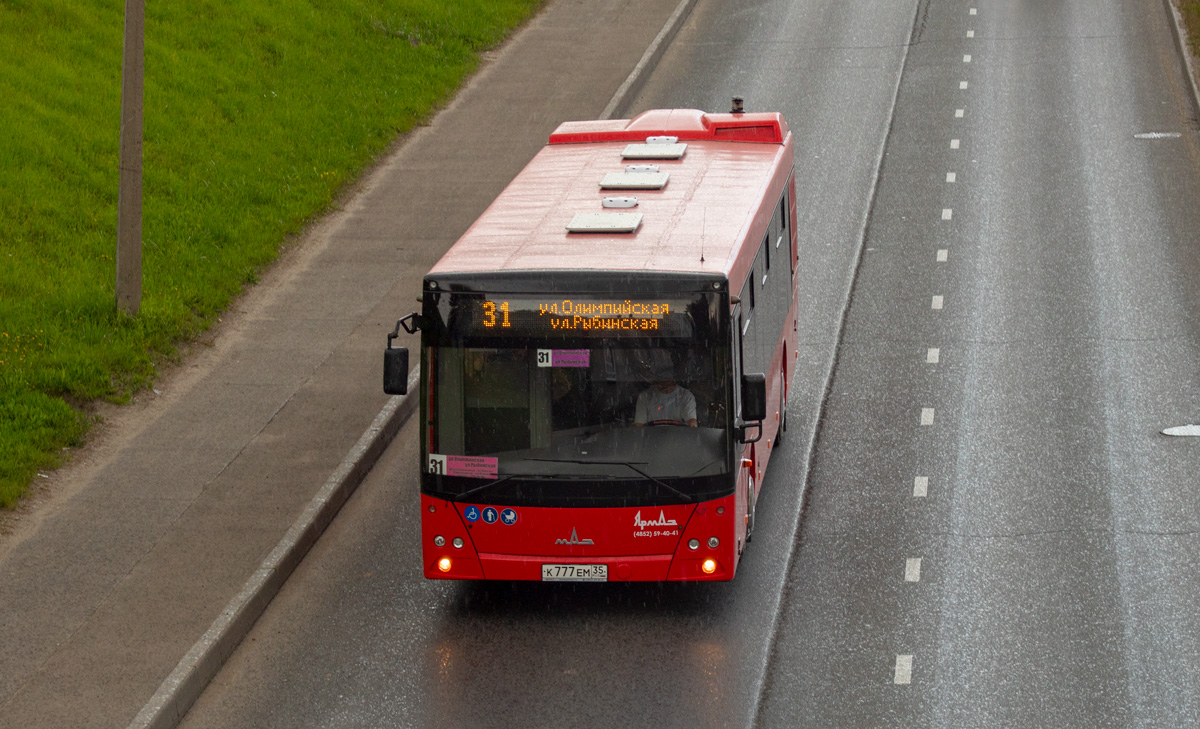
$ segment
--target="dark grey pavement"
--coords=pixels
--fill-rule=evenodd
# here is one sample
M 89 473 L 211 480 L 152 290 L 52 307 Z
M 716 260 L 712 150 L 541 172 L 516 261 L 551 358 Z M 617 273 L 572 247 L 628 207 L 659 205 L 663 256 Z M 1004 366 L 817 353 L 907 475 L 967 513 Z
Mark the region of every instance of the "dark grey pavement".
M 123 727 L 136 718 L 147 724 L 170 718 L 171 711 L 139 713 L 154 695 L 170 697 L 175 689 L 163 683 L 207 631 L 224 632 L 253 617 L 254 599 L 238 599 L 247 590 L 267 597 L 283 573 L 259 568 L 265 561 L 285 565 L 277 547 L 324 489 L 355 481 L 354 463 L 372 455 L 363 438 L 389 400 L 381 391 L 380 352 L 398 314 L 414 308 L 420 277 L 536 151 L 559 121 L 599 117 L 625 83 L 672 18 L 690 8 L 690 0 L 587 1 L 556 0 L 498 51 L 453 102 L 427 126 L 417 130 L 364 180 L 342 210 L 319 222 L 255 290 L 236 303 L 208 350 L 197 354 L 161 385 L 161 394 L 123 420 L 127 425 L 54 478 L 66 486 L 26 528 L 0 542 L 0 727 Z M 230 604 L 251 608 L 246 614 L 224 614 Z

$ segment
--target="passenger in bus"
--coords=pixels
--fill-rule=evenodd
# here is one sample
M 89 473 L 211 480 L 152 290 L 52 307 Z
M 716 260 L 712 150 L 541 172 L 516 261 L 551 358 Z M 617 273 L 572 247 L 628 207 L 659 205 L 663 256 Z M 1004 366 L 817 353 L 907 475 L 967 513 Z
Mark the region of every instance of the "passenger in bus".
M 688 390 L 680 386 L 672 379 L 663 379 L 641 392 L 637 399 L 635 410 L 634 425 L 639 427 L 647 425 L 686 425 L 690 427 L 698 427 L 695 396 Z
M 554 430 L 572 429 L 586 425 L 588 410 L 586 399 L 567 372 L 560 368 L 555 368 L 551 374 L 552 420 Z

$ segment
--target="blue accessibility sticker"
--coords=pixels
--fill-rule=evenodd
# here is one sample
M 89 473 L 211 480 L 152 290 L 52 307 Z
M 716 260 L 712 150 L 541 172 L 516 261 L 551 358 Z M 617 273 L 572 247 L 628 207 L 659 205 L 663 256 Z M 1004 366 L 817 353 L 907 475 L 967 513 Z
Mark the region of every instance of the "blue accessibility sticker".
M 512 525 L 516 523 L 517 519 L 517 513 L 514 509 L 506 508 L 501 513 L 500 517 L 503 524 L 508 525 Z
M 469 522 L 476 522 L 480 517 L 480 511 L 478 507 L 472 505 L 467 507 L 464 511 L 464 518 Z
M 494 524 L 497 520 L 499 516 L 497 510 L 492 507 L 488 507 L 483 510 L 482 517 L 487 524 Z

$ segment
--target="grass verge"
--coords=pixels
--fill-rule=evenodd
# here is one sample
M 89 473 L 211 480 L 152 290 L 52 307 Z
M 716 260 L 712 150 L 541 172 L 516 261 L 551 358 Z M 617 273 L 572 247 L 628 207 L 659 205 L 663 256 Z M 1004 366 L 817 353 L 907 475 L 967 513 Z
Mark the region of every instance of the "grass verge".
M 1178 4 L 1184 19 L 1189 43 L 1194 58 L 1200 58 L 1200 0 L 1179 0 Z
M 90 425 L 86 404 L 97 399 L 121 402 L 152 381 L 157 363 L 172 355 L 176 344 L 201 333 L 312 216 L 319 214 L 391 141 L 427 117 L 476 67 L 481 52 L 494 46 L 535 11 L 545 0 L 302 0 L 281 4 L 265 0 L 147 4 L 144 123 L 143 298 L 138 317 L 119 317 L 113 301 L 123 4 L 97 0 L 0 0 L 0 93 L 0 288 L 0 507 L 14 504 L 38 470 L 58 466 L 63 449 L 78 443 Z

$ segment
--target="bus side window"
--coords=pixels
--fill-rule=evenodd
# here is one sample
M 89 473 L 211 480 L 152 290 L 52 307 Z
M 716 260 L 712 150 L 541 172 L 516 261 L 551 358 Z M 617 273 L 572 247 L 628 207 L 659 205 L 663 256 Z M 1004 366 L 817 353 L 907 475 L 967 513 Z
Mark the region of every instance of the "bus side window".
M 766 236 L 765 236 L 761 246 L 764 256 L 764 262 L 763 283 L 765 287 L 770 267 L 770 251 L 769 240 L 770 234 L 769 230 Z
M 741 408 L 741 391 L 740 384 L 743 367 L 743 351 L 742 343 L 743 323 L 740 305 L 736 305 L 732 317 L 733 324 L 732 331 L 733 340 L 730 355 L 732 367 L 733 382 L 732 391 L 733 403 L 732 412 L 734 416 L 740 418 Z
M 789 229 L 788 222 L 787 197 L 785 192 L 778 205 L 777 212 L 778 210 L 777 221 L 778 227 L 775 247 L 778 249 L 788 234 Z

